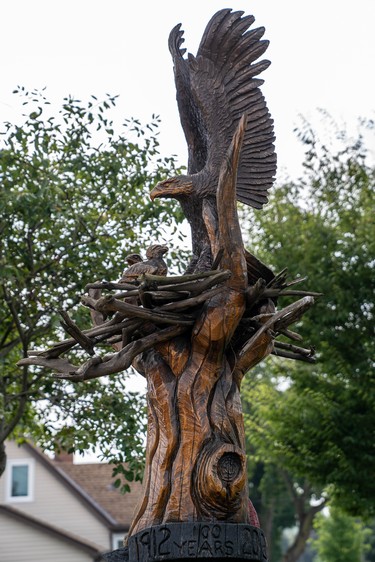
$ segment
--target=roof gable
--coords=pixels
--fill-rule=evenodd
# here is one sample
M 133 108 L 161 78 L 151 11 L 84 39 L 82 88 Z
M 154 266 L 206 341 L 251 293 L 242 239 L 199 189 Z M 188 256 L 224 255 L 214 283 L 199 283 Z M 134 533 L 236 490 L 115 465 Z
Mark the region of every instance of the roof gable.
M 112 475 L 114 466 L 107 463 L 74 464 L 70 462 L 56 462 L 50 459 L 38 449 L 29 443 L 24 443 L 25 448 L 55 476 L 69 491 L 79 497 L 82 502 L 109 528 L 114 531 L 127 531 L 132 521 L 133 513 L 141 497 L 142 485 L 138 482 L 131 483 L 131 493 L 122 494 L 113 485 L 114 479 Z

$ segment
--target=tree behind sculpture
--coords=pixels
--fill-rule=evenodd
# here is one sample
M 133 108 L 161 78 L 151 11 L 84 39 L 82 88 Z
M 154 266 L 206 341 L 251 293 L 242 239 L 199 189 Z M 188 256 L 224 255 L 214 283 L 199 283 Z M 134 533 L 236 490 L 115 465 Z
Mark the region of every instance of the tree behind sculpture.
M 169 171 L 175 172 L 174 159 L 156 161 L 157 147 L 157 120 L 149 125 L 150 134 L 138 139 L 131 129 L 140 125 L 131 121 L 118 135 L 112 128 L 110 108 L 117 102 L 111 95 L 100 103 L 94 96 L 86 103 L 67 98 L 57 110 L 42 93 L 19 88 L 20 102 L 28 113 L 19 124 L 3 124 L 4 133 L 1 138 L 0 163 L 1 188 L 0 193 L 0 360 L 1 364 L 0 389 L 0 476 L 5 466 L 4 442 L 7 438 L 21 436 L 35 439 L 45 447 L 53 448 L 54 436 L 64 447 L 82 449 L 97 446 L 100 432 L 105 428 L 107 445 L 115 437 L 119 449 L 127 439 L 135 451 L 140 449 L 142 441 L 130 413 L 137 408 L 137 399 L 124 391 L 124 381 L 109 381 L 103 398 L 103 386 L 99 380 L 88 386 L 80 385 L 67 391 L 65 384 L 47 378 L 41 373 L 27 367 L 17 368 L 14 363 L 32 346 L 40 346 L 60 330 L 58 308 L 74 309 L 82 286 L 96 276 L 103 278 L 113 267 L 113 275 L 120 276 L 126 251 L 139 249 L 157 229 L 161 219 L 168 225 L 181 214 L 174 213 L 170 204 L 160 205 L 156 216 L 155 207 L 145 199 L 151 186 Z M 110 409 L 104 408 L 106 419 L 97 415 L 101 396 L 103 405 L 112 396 L 113 411 L 124 418 L 123 438 L 116 426 Z M 65 423 L 58 429 L 45 415 L 45 408 L 37 406 L 47 400 L 59 420 L 76 420 L 73 424 Z M 90 424 L 82 416 L 90 411 Z M 128 245 L 126 249 L 121 248 L 125 239 Z M 82 321 L 88 325 L 87 318 L 81 316 Z M 122 199 L 126 192 L 126 205 Z
M 364 139 L 373 133 L 373 128 L 362 130 L 360 136 L 352 139 L 340 131 L 339 150 L 326 145 L 307 127 L 300 133 L 306 140 L 306 174 L 300 181 L 291 182 L 275 191 L 266 214 L 258 215 L 254 229 L 257 246 L 263 259 L 272 260 L 273 267 L 280 267 L 290 256 L 290 269 L 294 277 L 308 270 L 310 282 L 323 295 L 308 315 L 304 317 L 300 330 L 304 338 L 314 342 L 320 337 L 319 362 L 310 369 L 296 362 L 292 369 L 284 367 L 292 383 L 287 392 L 275 400 L 269 396 L 262 424 L 271 430 L 263 443 L 278 443 L 278 448 L 271 447 L 267 450 L 279 464 L 283 458 L 289 471 L 303 475 L 320 487 L 330 486 L 330 492 L 343 508 L 356 515 L 373 515 L 375 492 L 373 480 L 366 477 L 367 471 L 375 469 L 375 452 L 371 435 L 375 429 L 375 393 L 372 360 L 375 353 L 373 330 L 374 273 L 373 196 L 375 177 L 373 159 Z M 287 218 L 278 229 L 273 227 L 282 217 Z M 308 196 L 309 206 L 304 205 L 302 193 Z M 272 372 L 279 371 L 280 365 L 273 365 Z
M 253 381 L 245 381 L 244 395 L 251 405 L 251 422 L 248 428 L 249 439 L 259 458 L 286 473 L 294 484 L 294 493 L 305 490 L 300 480 L 308 482 L 313 494 L 304 511 L 296 511 L 296 520 L 302 531 L 296 537 L 296 542 L 305 541 L 308 534 L 302 532 L 303 515 L 314 506 L 321 490 L 349 513 L 366 517 L 373 515 L 375 492 L 373 481 L 366 476 L 375 462 L 372 436 L 375 425 L 373 380 L 371 362 L 374 354 L 372 317 L 367 305 L 374 300 L 372 257 L 375 249 L 371 226 L 373 217 L 374 164 L 366 139 L 373 134 L 373 128 L 362 121 L 359 137 L 351 138 L 343 131 L 328 131 L 335 140 L 334 146 L 328 145 L 306 124 L 299 133 L 306 141 L 305 175 L 300 181 L 292 181 L 281 187 L 271 196 L 267 214 L 257 216 L 251 234 L 261 256 L 277 268 L 290 258 L 290 269 L 295 277 L 308 270 L 310 283 L 324 294 L 309 315 L 305 317 L 299 331 L 313 342 L 320 338 L 318 363 L 313 366 L 267 361 Z M 280 376 L 289 380 L 289 389 L 275 392 L 274 384 L 268 384 L 269 377 L 276 382 Z M 304 205 L 303 196 L 308 193 L 309 206 Z M 290 551 L 286 559 L 295 560 Z

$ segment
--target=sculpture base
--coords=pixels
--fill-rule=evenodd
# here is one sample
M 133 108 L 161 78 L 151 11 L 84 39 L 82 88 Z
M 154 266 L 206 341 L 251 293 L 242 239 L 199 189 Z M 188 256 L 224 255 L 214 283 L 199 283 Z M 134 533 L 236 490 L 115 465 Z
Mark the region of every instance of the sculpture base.
M 192 523 L 169 523 L 148 528 L 130 537 L 127 547 L 102 555 L 105 562 L 156 562 L 171 561 L 187 562 L 195 558 L 210 559 L 214 562 L 228 562 L 228 559 L 240 561 L 255 562 L 266 562 L 267 558 L 265 537 L 261 529 L 245 524 L 227 523 L 219 522 L 213 523 L 196 522 Z

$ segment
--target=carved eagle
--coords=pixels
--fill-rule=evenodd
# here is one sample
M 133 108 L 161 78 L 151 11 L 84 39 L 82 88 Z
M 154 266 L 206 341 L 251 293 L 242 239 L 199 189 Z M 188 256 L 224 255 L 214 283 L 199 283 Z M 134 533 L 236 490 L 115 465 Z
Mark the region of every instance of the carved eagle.
M 239 201 L 258 209 L 267 202 L 267 191 L 273 184 L 276 168 L 273 122 L 260 89 L 263 80 L 255 78 L 271 64 L 266 60 L 256 61 L 267 49 L 269 42 L 262 39 L 265 28 L 249 29 L 255 21 L 253 16 L 243 16 L 244 12 L 225 9 L 215 14 L 206 27 L 196 57 L 191 54 L 184 58 L 186 50 L 181 47 L 184 41 L 180 23 L 171 32 L 169 38 L 169 48 L 173 58 L 178 107 L 181 121 L 188 147 L 188 175 L 171 178 L 161 182 L 151 191 L 151 197 L 172 197 L 179 200 L 192 229 L 193 252 L 198 258 L 207 244 L 204 224 L 201 217 L 202 199 L 214 197 L 217 189 L 220 168 L 241 116 L 246 113 L 248 118 L 237 176 L 237 197 Z

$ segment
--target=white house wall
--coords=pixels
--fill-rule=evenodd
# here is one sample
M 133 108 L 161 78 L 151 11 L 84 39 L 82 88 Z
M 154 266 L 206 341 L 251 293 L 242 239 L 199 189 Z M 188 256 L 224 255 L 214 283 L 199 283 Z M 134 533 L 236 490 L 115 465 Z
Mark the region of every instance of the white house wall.
M 80 501 L 69 488 L 68 488 L 35 458 L 35 476 L 34 501 L 28 501 L 12 503 L 6 501 L 6 492 L 5 487 L 7 479 L 5 473 L 0 480 L 0 503 L 5 504 L 41 520 L 98 545 L 104 550 L 111 548 L 110 534 L 108 528 L 84 505 Z M 33 457 L 32 453 L 24 447 L 18 447 L 14 442 L 8 442 L 6 449 L 8 460 L 14 460 Z M 6 562 L 0 557 L 1 562 Z
M 13 519 L 0 512 L 0 558 L 1 562 L 49 562 L 66 562 L 69 560 L 76 562 L 93 562 L 93 557 L 72 545 L 47 534 L 22 522 Z

